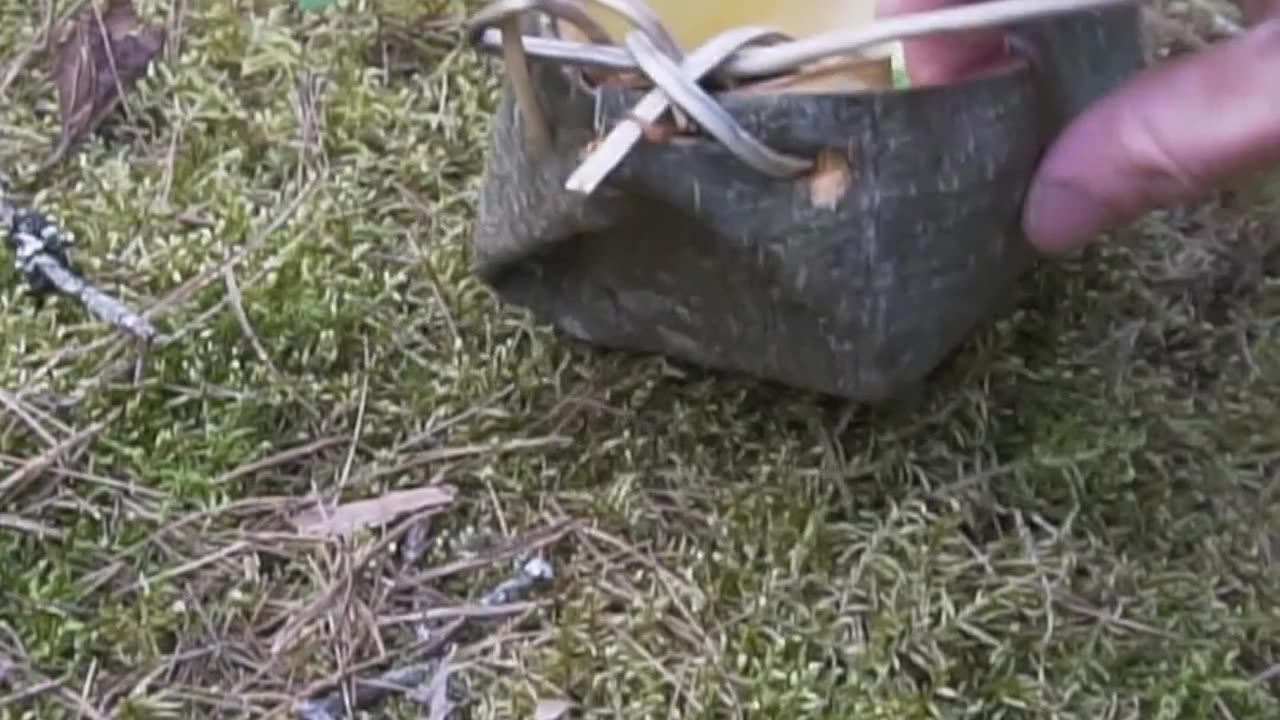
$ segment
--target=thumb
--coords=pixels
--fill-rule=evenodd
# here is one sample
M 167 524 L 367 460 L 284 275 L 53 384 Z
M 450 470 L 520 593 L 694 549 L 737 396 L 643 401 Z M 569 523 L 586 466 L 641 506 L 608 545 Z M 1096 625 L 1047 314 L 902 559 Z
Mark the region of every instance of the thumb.
M 1091 242 L 1095 236 L 1159 207 L 1198 199 L 1221 183 L 1280 163 L 1280 18 L 1261 23 L 1246 34 L 1190 56 L 1145 71 L 1127 85 L 1100 100 L 1061 134 L 1044 158 L 1033 181 L 1025 209 L 1024 224 L 1031 243 L 1046 253 L 1072 252 Z

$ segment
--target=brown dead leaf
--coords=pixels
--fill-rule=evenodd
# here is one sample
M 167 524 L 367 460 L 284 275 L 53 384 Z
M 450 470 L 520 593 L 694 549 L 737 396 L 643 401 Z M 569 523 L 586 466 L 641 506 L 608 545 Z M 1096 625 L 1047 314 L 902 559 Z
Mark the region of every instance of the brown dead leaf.
M 166 33 L 163 25 L 141 26 L 132 0 L 107 0 L 105 11 L 92 4 L 62 31 L 53 59 L 53 78 L 57 90 L 62 133 L 60 153 L 90 134 L 122 101 L 122 95 L 146 70 L 149 64 L 164 47 Z
M 409 490 L 394 491 L 375 498 L 352 502 L 329 508 L 316 508 L 299 513 L 292 522 L 302 534 L 338 536 L 349 535 L 363 528 L 384 525 L 402 515 L 429 509 L 441 508 L 452 503 L 456 494 L 456 488 L 448 485 L 432 485 Z

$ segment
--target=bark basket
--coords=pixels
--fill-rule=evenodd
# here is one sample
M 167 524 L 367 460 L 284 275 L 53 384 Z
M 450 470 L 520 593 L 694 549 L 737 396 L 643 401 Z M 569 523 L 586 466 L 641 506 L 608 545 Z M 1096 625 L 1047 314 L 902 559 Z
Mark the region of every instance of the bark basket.
M 1051 137 L 1082 108 L 1129 77 L 1142 63 L 1137 8 L 1121 6 L 1023 22 L 1010 30 L 1026 63 L 954 85 L 841 95 L 721 92 L 714 98 L 746 132 L 776 152 L 830 161 L 795 177 L 776 177 L 755 171 L 712 137 L 699 134 L 637 144 L 593 193 L 566 191 L 565 183 L 595 142 L 628 116 L 646 91 L 585 83 L 579 72 L 560 63 L 530 58 L 529 73 L 552 134 L 547 152 L 534 148 L 510 82 L 497 109 L 482 185 L 473 250 L 476 272 L 504 301 L 529 309 L 537 319 L 591 345 L 660 355 L 706 367 L 863 402 L 888 399 L 919 384 L 974 332 L 1001 312 L 1034 258 L 1020 231 L 1020 210 L 1035 166 Z M 525 20 L 524 35 L 538 35 L 538 24 Z

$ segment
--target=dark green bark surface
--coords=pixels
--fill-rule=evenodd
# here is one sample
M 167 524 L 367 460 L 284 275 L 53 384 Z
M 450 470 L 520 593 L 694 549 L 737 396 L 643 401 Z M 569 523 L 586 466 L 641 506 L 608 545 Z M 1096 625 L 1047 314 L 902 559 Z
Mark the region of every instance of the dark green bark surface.
M 999 313 L 1034 258 L 1020 231 L 1020 210 L 1032 173 L 1051 134 L 1083 106 L 1130 75 L 1141 63 L 1136 12 L 1127 8 L 1033 23 L 1016 33 L 1032 63 L 951 86 L 840 96 L 721 94 L 718 99 L 745 129 L 774 150 L 805 157 L 837 150 L 850 164 L 847 184 L 833 202 L 819 202 L 810 177 L 780 180 L 756 173 L 708 137 L 639 144 L 594 195 L 584 199 L 562 189 L 589 144 L 626 116 L 641 94 L 612 88 L 590 91 L 556 66 L 534 65 L 535 78 L 555 132 L 554 150 L 544 157 L 532 152 L 509 90 L 498 111 L 482 190 L 474 249 L 477 272 L 505 301 L 519 305 L 573 337 L 604 347 L 664 355 L 695 364 L 857 400 L 884 400 L 919 383 L 973 332 Z

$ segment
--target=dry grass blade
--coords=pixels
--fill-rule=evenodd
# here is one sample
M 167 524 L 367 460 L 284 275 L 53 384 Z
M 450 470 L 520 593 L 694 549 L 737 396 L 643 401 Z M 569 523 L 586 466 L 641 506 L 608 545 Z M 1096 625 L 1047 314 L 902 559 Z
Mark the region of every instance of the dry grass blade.
M 340 436 L 332 436 L 314 440 L 295 447 L 288 448 L 260 460 L 248 463 L 220 476 L 214 480 L 214 484 L 219 485 L 246 478 L 282 465 L 298 462 L 330 448 L 342 445 L 348 442 L 348 438 Z
M 399 474 L 415 468 L 442 462 L 450 462 L 468 459 L 488 457 L 499 454 L 523 452 L 548 448 L 558 448 L 570 445 L 571 439 L 560 436 L 543 437 L 497 441 L 490 443 L 438 448 L 406 454 L 399 458 L 395 464 L 385 467 L 374 467 L 365 470 L 358 475 L 358 480 L 365 483 L 384 477 Z
M 44 540 L 56 540 L 60 541 L 66 539 L 66 533 L 59 529 L 33 520 L 16 515 L 5 513 L 0 513 L 0 528 L 6 528 L 29 534 Z
M 65 711 L 71 713 L 74 717 L 87 718 L 91 720 L 106 720 L 107 714 L 88 702 L 88 700 L 68 687 L 67 683 L 57 679 L 45 677 L 27 667 L 21 674 L 29 678 L 26 686 L 7 696 L 0 696 L 0 708 L 9 708 L 18 706 L 46 695 Z M 17 668 L 9 667 L 16 672 Z
M 0 481 L 0 504 L 10 502 L 12 497 L 19 492 L 30 482 L 66 456 L 77 451 L 86 443 L 92 440 L 108 426 L 112 420 L 107 419 L 98 422 L 70 436 L 31 459 Z
M 308 510 L 295 516 L 292 521 L 300 533 L 309 535 L 346 536 L 364 529 L 386 525 L 407 513 L 422 513 L 429 510 L 440 511 L 452 504 L 456 496 L 456 488 L 450 485 L 432 485 L 427 487 L 389 492 L 375 498 L 345 503 L 329 509 L 322 506 Z
M 55 445 L 57 441 L 54 435 L 31 413 L 24 408 L 22 400 L 6 390 L 0 389 L 0 405 L 4 405 L 11 412 L 20 419 L 36 434 L 44 440 L 47 445 Z
M 168 580 L 180 578 L 195 572 L 200 569 L 223 561 L 237 554 L 251 549 L 251 545 L 246 542 L 237 542 L 183 563 L 178 566 L 169 568 L 154 575 L 143 577 L 133 583 L 127 588 L 127 592 L 135 592 L 164 582 Z

